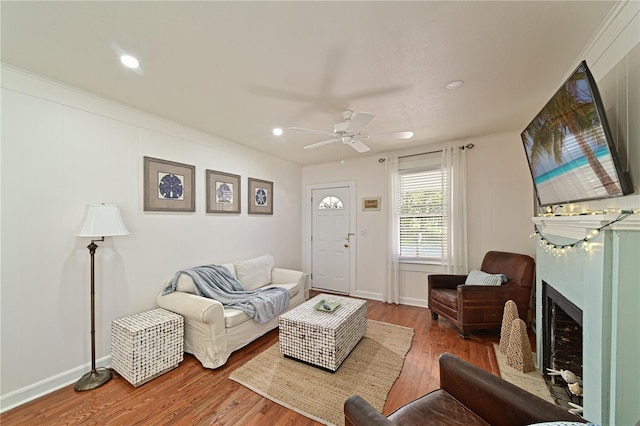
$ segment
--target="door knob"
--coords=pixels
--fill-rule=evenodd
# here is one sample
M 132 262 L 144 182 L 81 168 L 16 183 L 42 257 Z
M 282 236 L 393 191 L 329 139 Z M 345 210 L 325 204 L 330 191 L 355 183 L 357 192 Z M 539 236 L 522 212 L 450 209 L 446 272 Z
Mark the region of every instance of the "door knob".
M 347 235 L 345 237 L 346 242 L 344 243 L 344 247 L 347 248 L 350 246 L 350 237 L 356 235 L 353 233 L 347 233 Z

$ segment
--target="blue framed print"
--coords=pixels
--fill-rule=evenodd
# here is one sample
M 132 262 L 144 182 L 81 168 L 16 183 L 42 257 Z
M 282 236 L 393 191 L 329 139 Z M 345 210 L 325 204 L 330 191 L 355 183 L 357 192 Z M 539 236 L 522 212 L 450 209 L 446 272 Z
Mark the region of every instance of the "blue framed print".
M 207 202 L 206 213 L 236 213 L 241 213 L 240 198 L 241 191 L 240 182 L 241 177 L 239 175 L 206 169 L 206 186 Z
M 273 182 L 252 178 L 248 178 L 248 214 L 260 214 L 273 215 Z
M 144 156 L 144 201 L 143 203 L 145 211 L 174 211 L 195 212 L 195 166 Z

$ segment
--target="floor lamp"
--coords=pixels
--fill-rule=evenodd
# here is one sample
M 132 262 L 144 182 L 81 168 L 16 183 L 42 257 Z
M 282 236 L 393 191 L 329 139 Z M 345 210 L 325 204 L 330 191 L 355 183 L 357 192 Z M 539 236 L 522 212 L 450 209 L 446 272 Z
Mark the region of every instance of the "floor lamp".
M 129 233 L 122 219 L 118 206 L 117 205 L 101 204 L 89 204 L 87 207 L 81 229 L 77 236 L 82 237 L 100 238 L 98 239 L 92 239 L 90 244 L 87 247 L 90 253 L 90 287 L 91 309 L 91 371 L 82 376 L 76 383 L 74 387 L 76 391 L 81 391 L 90 390 L 98 387 L 110 380 L 112 376 L 110 370 L 102 368 L 96 370 L 95 351 L 95 265 L 94 258 L 95 252 L 98 247 L 95 241 L 104 241 L 104 236 L 109 236 L 128 235 Z

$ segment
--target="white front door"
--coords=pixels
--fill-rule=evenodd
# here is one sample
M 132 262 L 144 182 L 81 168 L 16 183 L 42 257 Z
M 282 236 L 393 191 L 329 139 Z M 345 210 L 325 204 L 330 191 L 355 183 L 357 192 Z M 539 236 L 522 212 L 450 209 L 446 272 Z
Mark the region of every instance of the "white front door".
M 345 293 L 350 293 L 350 279 L 351 275 L 350 266 L 350 252 L 353 241 L 353 236 L 350 232 L 350 187 L 336 187 L 332 188 L 316 189 L 312 190 L 312 276 L 313 288 Z

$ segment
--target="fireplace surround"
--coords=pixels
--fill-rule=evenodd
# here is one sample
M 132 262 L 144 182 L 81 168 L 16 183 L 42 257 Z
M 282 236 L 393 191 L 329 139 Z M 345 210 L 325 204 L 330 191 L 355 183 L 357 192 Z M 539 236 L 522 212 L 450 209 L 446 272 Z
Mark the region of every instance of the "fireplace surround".
M 640 222 L 639 215 L 635 215 L 604 229 L 591 240 L 590 247 L 584 249 L 576 247 L 564 254 L 554 254 L 538 245 L 536 256 L 536 347 L 543 348 L 543 283 L 548 283 L 559 293 L 582 311 L 582 352 L 584 395 L 584 417 L 590 421 L 602 425 L 635 425 L 640 419 L 640 370 L 637 359 L 640 348 Z M 534 222 L 543 237 L 553 244 L 568 244 L 584 238 L 593 230 L 601 227 L 617 217 L 613 215 L 535 217 Z M 543 366 L 542 351 L 537 351 L 538 365 Z

